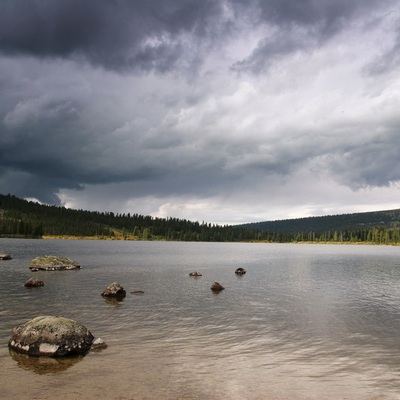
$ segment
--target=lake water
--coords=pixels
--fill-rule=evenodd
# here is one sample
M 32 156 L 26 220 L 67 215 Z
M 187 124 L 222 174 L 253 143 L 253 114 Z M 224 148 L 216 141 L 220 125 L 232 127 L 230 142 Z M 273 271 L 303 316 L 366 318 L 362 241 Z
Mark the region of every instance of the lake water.
M 14 259 L 0 262 L 0 399 L 83 399 L 96 398 L 143 400 L 164 399 L 216 400 L 385 399 L 400 399 L 400 247 L 335 245 L 102 241 L 30 240 L 0 239 L 0 252 L 10 253 Z M 59 315 L 77 320 L 108 344 L 108 349 L 84 357 L 59 359 L 28 357 L 9 352 L 7 344 L 12 328 L 38 315 Z M 66 256 L 82 263 L 79 271 L 31 272 L 28 267 L 31 258 L 47 254 Z M 114 280 L 127 290 L 127 297 L 121 302 L 106 301 L 100 294 Z M 45 287 L 28 289 L 23 285 L 30 276 L 44 280 Z M 215 295 L 209 288 L 214 281 L 220 282 L 226 289 Z M 234 272 L 237 267 L 244 267 L 248 272 L 239 278 Z M 199 271 L 204 275 L 198 278 L 188 277 L 191 271 Z M 134 290 L 144 290 L 144 295 L 130 294 Z

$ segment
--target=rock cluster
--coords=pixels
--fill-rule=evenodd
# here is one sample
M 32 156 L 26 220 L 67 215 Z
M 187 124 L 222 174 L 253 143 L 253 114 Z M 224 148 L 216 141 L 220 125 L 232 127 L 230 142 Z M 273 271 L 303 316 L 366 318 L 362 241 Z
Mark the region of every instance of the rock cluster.
M 57 357 L 71 355 L 84 355 L 90 350 L 98 351 L 107 347 L 103 340 L 99 338 L 95 340 L 93 335 L 86 327 L 75 321 L 64 317 L 48 316 L 39 316 L 16 327 L 12 330 L 12 334 L 8 344 L 11 350 L 31 356 L 42 356 Z M 31 261 L 29 268 L 33 271 L 43 270 L 47 271 L 80 269 L 80 265 L 75 261 L 68 258 L 56 256 L 44 256 L 37 257 Z M 113 282 L 105 288 L 101 295 L 112 300 L 120 300 L 126 297 L 126 291 L 119 283 Z M 31 278 L 25 282 L 25 287 L 39 287 L 44 286 L 44 281 Z M 211 286 L 211 290 L 216 293 L 226 289 L 218 282 L 214 282 Z M 246 273 L 245 268 L 237 268 L 235 272 L 238 276 Z M 201 277 L 202 273 L 195 271 L 188 274 L 193 277 Z M 9 255 L 5 253 L 0 253 L 0 259 L 12 259 Z M 134 290 L 130 293 L 137 295 L 145 294 L 142 290 Z

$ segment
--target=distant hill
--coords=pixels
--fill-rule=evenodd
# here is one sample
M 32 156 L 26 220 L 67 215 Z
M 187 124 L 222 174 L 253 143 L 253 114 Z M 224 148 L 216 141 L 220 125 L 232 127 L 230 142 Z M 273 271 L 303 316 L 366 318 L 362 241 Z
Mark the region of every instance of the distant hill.
M 141 240 L 199 241 L 220 242 L 254 241 L 283 243 L 298 242 L 355 242 L 379 244 L 400 244 L 400 209 L 384 211 L 324 216 L 261 222 L 232 226 L 228 225 L 222 226 L 204 222 L 200 223 L 176 218 L 157 218 L 138 214 L 89 211 L 69 209 L 59 206 L 44 205 L 9 195 L 0 195 L 0 237 L 40 238 L 45 237 L 62 237 L 108 239 Z
M 258 230 L 266 232 L 282 232 L 288 234 L 294 234 L 298 232 L 312 232 L 319 234 L 329 231 L 347 231 L 364 230 L 374 228 L 392 228 L 400 224 L 400 209 L 369 212 L 346 214 L 312 217 L 307 217 L 294 219 L 280 220 L 243 224 L 239 226 L 246 228 Z

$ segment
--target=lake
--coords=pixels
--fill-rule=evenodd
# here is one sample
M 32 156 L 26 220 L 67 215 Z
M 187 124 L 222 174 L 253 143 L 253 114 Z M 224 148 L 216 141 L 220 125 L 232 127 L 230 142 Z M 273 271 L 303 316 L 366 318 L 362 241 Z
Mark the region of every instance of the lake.
M 400 247 L 383 246 L 229 243 L 158 242 L 0 239 L 0 252 L 11 253 L 12 260 L 0 262 L 0 360 L 2 368 L 0 376 L 0 399 L 76 399 L 101 398 L 131 400 L 175 399 L 206 400 L 256 400 L 350 399 L 385 400 L 400 399 Z M 77 320 L 108 344 L 108 349 L 81 357 L 58 359 L 28 357 L 9 352 L 7 344 L 12 328 L 38 315 L 59 315 Z M 28 269 L 31 258 L 48 254 L 68 257 L 80 262 L 82 269 L 76 271 L 32 272 Z M 108 301 L 99 294 L 113 281 L 120 283 L 128 293 L 123 301 Z M 45 287 L 27 289 L 24 284 L 31 276 L 43 280 Z M 226 289 L 216 295 L 209 288 L 214 281 L 220 282 Z M 247 269 L 246 275 L 237 276 L 234 272 L 239 266 Z M 191 271 L 201 271 L 202 277 L 189 277 Z M 134 290 L 144 290 L 144 295 L 130 294 Z

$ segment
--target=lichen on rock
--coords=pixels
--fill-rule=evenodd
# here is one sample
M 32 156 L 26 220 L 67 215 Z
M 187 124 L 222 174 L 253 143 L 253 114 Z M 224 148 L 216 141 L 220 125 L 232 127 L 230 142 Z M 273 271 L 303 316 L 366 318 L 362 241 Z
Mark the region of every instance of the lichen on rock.
M 48 356 L 53 357 L 85 354 L 90 350 L 94 337 L 90 331 L 83 325 L 71 319 L 54 316 L 39 316 L 20 325 L 14 328 L 8 344 L 12 350 L 32 356 Z
M 35 258 L 31 260 L 29 268 L 33 271 L 45 270 L 46 271 L 67 270 L 71 270 L 80 269 L 81 267 L 79 263 L 69 258 L 65 257 L 50 255 L 40 256 Z

